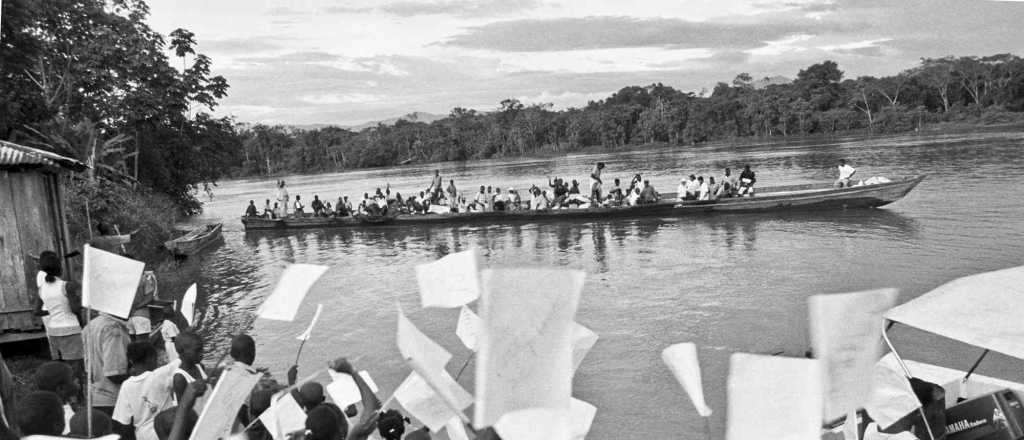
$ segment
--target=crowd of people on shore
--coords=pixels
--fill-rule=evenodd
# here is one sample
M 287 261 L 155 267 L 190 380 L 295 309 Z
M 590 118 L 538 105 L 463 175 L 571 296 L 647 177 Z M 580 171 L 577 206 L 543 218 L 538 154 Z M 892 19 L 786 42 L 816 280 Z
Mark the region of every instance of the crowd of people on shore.
M 15 398 L 11 373 L 0 356 L 0 440 L 11 440 L 37 435 L 96 439 L 113 433 L 127 440 L 188 440 L 209 395 L 224 370 L 243 367 L 263 374 L 232 423 L 232 438 L 268 440 L 274 437 L 260 419 L 261 414 L 286 395 L 290 395 L 305 413 L 305 429 L 289 438 L 317 440 L 367 439 L 375 432 L 384 440 L 430 438 L 426 431 L 417 430 L 403 437 L 409 419 L 394 409 L 383 411 L 380 401 L 347 359 L 339 357 L 327 365 L 335 373 L 350 376 L 358 388 L 362 403 L 341 409 L 326 398 L 323 384 L 310 380 L 297 381 L 298 365 L 289 368 L 285 382 L 279 382 L 265 369 L 256 368 L 256 344 L 252 337 L 242 333 L 231 336 L 229 352 L 214 365 L 203 364 L 206 347 L 210 344 L 194 332 L 167 301 L 149 302 L 150 315 L 125 319 L 106 313 L 93 313 L 89 320 L 83 320 L 77 284 L 62 279 L 61 259 L 49 250 L 39 256 L 37 283 L 39 294 L 37 313 L 43 320 L 53 359 L 35 369 L 29 393 Z M 147 282 L 144 278 L 138 290 L 143 297 Z
M 755 195 L 756 174 L 747 164 L 737 176 L 727 167 L 721 177 L 691 175 L 682 177 L 674 200 L 665 200 L 648 179 L 639 174 L 633 176 L 625 188 L 619 178 L 614 178 L 607 188 L 602 176 L 607 165 L 599 161 L 591 170 L 589 192 L 581 188 L 581 183 L 576 179 L 549 178 L 547 184 L 534 184 L 524 190 L 483 185 L 471 195 L 459 190 L 452 178 L 446 186 L 439 170 L 435 172 L 428 187 L 416 194 L 404 196 L 386 184 L 384 188 L 377 187 L 372 195 L 367 192 L 355 203 L 346 196 L 338 197 L 334 204 L 315 195 L 307 207 L 300 194 L 290 198 L 285 180 L 277 180 L 277 194 L 274 200 L 266 199 L 261 208 L 251 199 L 244 216 L 271 219 L 294 217 L 318 217 L 383 216 L 397 214 L 434 214 L 542 210 L 605 207 L 625 207 L 666 202 L 707 201 L 733 197 L 751 197 Z M 840 167 L 840 179 L 835 185 L 848 184 L 853 172 L 843 169 L 844 163 Z

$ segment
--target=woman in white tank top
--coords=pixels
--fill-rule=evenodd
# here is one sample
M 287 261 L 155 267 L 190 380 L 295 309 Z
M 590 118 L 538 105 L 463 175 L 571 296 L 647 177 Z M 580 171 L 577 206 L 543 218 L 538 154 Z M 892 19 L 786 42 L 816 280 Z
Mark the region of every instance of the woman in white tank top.
M 39 258 L 39 270 L 36 279 L 40 301 L 39 309 L 49 342 L 52 359 L 70 361 L 83 359 L 83 348 L 81 336 L 82 329 L 77 317 L 72 309 L 72 301 L 68 295 L 67 282 L 58 277 L 62 274 L 59 256 L 51 251 L 44 251 Z

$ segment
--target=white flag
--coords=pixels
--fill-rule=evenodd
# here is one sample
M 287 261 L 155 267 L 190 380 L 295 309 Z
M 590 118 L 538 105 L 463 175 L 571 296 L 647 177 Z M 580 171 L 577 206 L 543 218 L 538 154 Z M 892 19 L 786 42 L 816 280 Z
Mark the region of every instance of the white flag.
M 502 415 L 493 427 L 502 440 L 568 440 L 572 438 L 567 414 L 568 410 L 561 410 L 543 407 L 515 410 Z
M 704 397 L 701 372 L 696 347 L 693 343 L 679 343 L 666 348 L 662 353 L 662 359 L 689 396 L 699 415 L 706 418 L 712 414 L 711 408 L 707 406 Z
M 223 437 L 225 433 L 230 433 L 231 425 L 235 419 L 239 409 L 250 395 L 251 390 L 258 382 L 261 375 L 247 368 L 236 366 L 225 368 L 218 380 L 217 384 L 207 398 L 205 405 L 201 410 L 201 414 L 197 420 L 190 438 L 194 440 L 202 440 Z
M 462 306 L 460 312 L 456 330 L 456 334 L 467 348 L 472 351 L 476 351 L 479 331 L 481 325 L 480 318 L 471 310 L 466 306 Z
M 872 387 L 867 401 L 864 406 L 868 414 L 877 424 L 882 429 L 886 429 L 908 414 L 918 409 L 921 404 L 893 353 L 889 353 L 880 359 L 874 367 L 872 377 Z
M 293 264 L 286 268 L 274 290 L 261 306 L 257 313 L 260 318 L 285 321 L 293 321 L 297 311 L 305 296 L 313 285 L 327 270 L 328 266 L 303 264 Z
M 350 405 L 360 402 L 362 398 L 360 391 L 354 380 L 350 375 L 336 372 L 332 370 L 327 370 L 334 381 L 325 387 L 325 390 L 337 406 L 344 408 Z M 358 373 L 373 393 L 380 391 L 367 371 L 359 371 Z
M 435 433 L 444 428 L 447 422 L 453 418 L 462 418 L 451 409 L 453 405 L 461 411 L 473 404 L 473 397 L 460 386 L 445 372 L 441 373 L 442 378 L 436 385 L 440 388 L 445 389 L 452 402 L 447 402 L 417 372 L 412 372 L 394 392 L 394 397 L 408 413 L 428 427 Z
M 85 245 L 84 250 L 84 260 L 82 284 L 82 306 L 128 320 L 145 265 L 141 262 Z
M 482 271 L 484 286 L 480 307 L 483 326 L 480 333 L 476 380 L 477 401 L 475 407 L 474 425 L 477 429 L 494 425 L 501 416 L 513 411 L 531 408 L 560 408 L 568 410 L 572 386 L 572 339 L 573 321 L 585 276 L 581 271 L 538 269 L 521 270 L 486 270 Z
M 416 274 L 421 296 L 422 307 L 429 307 L 452 308 L 464 305 L 477 299 L 480 294 L 479 267 L 479 255 L 475 248 L 470 250 L 448 255 L 434 262 L 416 266 Z
M 323 307 L 322 304 L 318 304 L 315 313 L 308 326 L 303 333 L 297 336 L 296 339 L 301 341 L 305 341 L 309 339 L 313 330 L 321 315 Z
M 297 431 L 301 431 L 305 429 L 306 413 L 294 398 L 290 392 L 285 391 L 283 395 L 279 397 L 275 396 L 277 400 L 267 409 L 260 415 L 259 419 L 267 430 L 275 440 L 283 440 L 287 439 L 289 434 Z M 228 420 L 234 420 L 234 414 Z M 204 440 L 202 439 L 192 439 L 195 440 Z
M 459 417 L 454 417 L 445 424 L 445 429 L 449 440 L 470 440 L 462 422 Z
M 814 356 L 822 361 L 823 371 L 823 384 L 825 392 L 824 420 L 828 422 L 838 419 L 864 405 L 871 389 L 872 371 L 875 363 L 882 355 L 882 334 L 884 327 L 883 313 L 894 306 L 898 293 L 894 288 L 850 293 L 812 296 L 808 300 L 810 335 Z
M 442 370 L 451 358 L 451 354 L 445 349 L 420 331 L 404 314 L 399 306 L 398 311 L 397 344 L 400 352 L 405 360 L 415 359 L 424 367 L 435 370 Z
M 190 327 L 194 325 L 195 313 L 195 306 L 197 295 L 197 286 L 194 282 L 187 290 L 181 301 L 181 313 Z
M 598 409 L 593 405 L 587 402 L 574 398 L 570 401 L 569 416 L 569 425 L 570 435 L 573 440 L 583 440 L 589 432 Z
M 584 358 L 589 352 L 595 344 L 599 338 L 598 334 L 578 323 L 574 323 L 572 333 L 572 370 L 574 374 L 581 364 Z
M 790 440 L 821 440 L 822 391 L 820 362 L 815 359 L 793 358 L 736 353 L 731 356 L 728 390 L 727 440 L 771 439 Z

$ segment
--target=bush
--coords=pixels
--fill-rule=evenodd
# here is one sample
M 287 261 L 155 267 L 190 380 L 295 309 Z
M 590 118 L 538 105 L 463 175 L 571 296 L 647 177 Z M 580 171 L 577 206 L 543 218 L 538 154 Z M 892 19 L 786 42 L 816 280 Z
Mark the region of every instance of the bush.
M 127 250 L 134 258 L 144 261 L 153 261 L 165 257 L 162 243 L 171 237 L 175 220 L 180 216 L 180 209 L 169 196 L 153 192 L 141 186 L 136 189 L 100 178 L 93 182 L 81 179 L 69 178 L 62 181 L 66 209 L 67 223 L 73 246 L 77 248 L 89 240 L 91 228 L 93 236 L 98 234 L 96 226 L 101 222 L 111 226 L 117 226 L 120 232 L 124 234 L 137 230 Z M 86 215 L 88 205 L 90 217 Z

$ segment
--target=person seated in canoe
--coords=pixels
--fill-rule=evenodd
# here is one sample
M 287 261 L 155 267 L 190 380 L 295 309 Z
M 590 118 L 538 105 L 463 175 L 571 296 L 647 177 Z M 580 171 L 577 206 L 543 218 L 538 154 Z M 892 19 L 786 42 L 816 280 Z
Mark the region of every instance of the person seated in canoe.
M 480 212 L 485 210 L 487 201 L 486 188 L 485 186 L 481 185 L 478 192 L 468 207 L 469 211 Z
M 333 213 L 333 208 L 331 202 L 328 201 L 323 204 L 324 206 L 322 213 L 322 216 L 325 217 L 331 216 Z
M 370 206 L 371 201 L 369 197 L 368 193 L 364 193 L 363 199 L 359 202 L 356 213 L 359 214 L 366 214 L 369 204 Z
M 324 211 L 325 207 L 322 201 L 318 197 L 315 193 L 312 203 L 311 201 L 311 208 L 313 211 L 313 215 L 318 217 L 324 215 Z
M 495 187 L 495 194 L 493 198 L 493 211 L 505 211 L 507 207 L 508 203 L 508 199 L 507 195 L 502 193 L 500 188 Z
M 546 191 L 542 191 L 538 188 L 535 188 L 535 193 L 533 198 L 531 202 L 531 210 L 546 210 L 553 204 L 549 199 Z
M 549 176 L 549 185 L 552 189 L 553 194 L 553 198 L 551 201 L 551 207 L 555 208 L 562 207 L 568 195 L 569 191 L 568 183 L 567 185 L 562 178 L 556 178 L 552 182 Z
M 837 166 L 838 177 L 833 186 L 836 188 L 845 188 L 851 186 L 850 180 L 857 170 L 846 163 L 845 159 L 840 159 L 838 167 Z
M 579 182 L 576 180 L 572 180 L 572 186 L 570 187 L 568 196 L 564 204 L 570 206 L 574 207 L 578 207 L 582 205 L 589 205 L 591 202 L 591 200 L 582 194 L 579 187 Z
M 709 198 L 711 200 L 716 200 L 720 197 L 721 189 L 721 184 L 716 182 L 715 178 L 712 176 L 708 176 Z
M 698 186 L 698 199 L 703 201 L 710 200 L 710 187 L 708 183 L 702 175 L 697 178 Z
M 272 218 L 281 218 L 283 214 L 281 207 L 280 208 L 279 203 L 275 202 L 273 207 Z
M 685 200 L 697 200 L 699 196 L 700 183 L 695 175 L 691 174 L 688 178 L 686 185 L 686 189 Z
M 688 181 L 685 177 L 681 179 L 679 184 L 677 188 L 677 201 L 683 201 L 687 200 L 686 196 L 687 196 L 688 189 L 689 185 L 688 186 Z
M 269 199 L 265 199 L 265 205 L 261 214 L 262 217 L 265 218 L 270 219 L 274 218 L 272 208 L 270 204 L 270 200 Z
M 302 217 L 304 214 L 304 205 L 301 199 L 300 195 L 296 195 L 292 206 L 294 217 Z
M 722 193 L 724 197 L 733 197 L 738 192 L 739 186 L 739 179 L 736 175 L 732 174 L 730 168 L 725 168 L 724 173 L 725 173 L 722 179 L 722 183 L 723 189 Z
M 620 206 L 624 199 L 624 194 L 620 183 L 620 179 L 616 178 L 613 181 L 613 186 L 609 192 L 607 197 L 605 200 L 605 205 L 610 206 Z
M 245 212 L 245 217 L 254 217 L 258 216 L 258 212 L 253 200 L 250 200 L 250 202 Z
M 654 188 L 650 183 L 649 180 L 645 180 L 643 184 L 644 186 L 640 193 L 638 204 L 652 204 L 658 202 L 660 196 Z
M 738 196 L 754 196 L 754 186 L 756 182 L 755 173 L 751 170 L 750 165 L 745 165 L 744 169 L 739 176 L 739 188 L 737 192 Z

